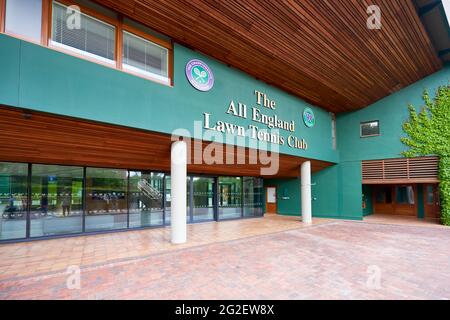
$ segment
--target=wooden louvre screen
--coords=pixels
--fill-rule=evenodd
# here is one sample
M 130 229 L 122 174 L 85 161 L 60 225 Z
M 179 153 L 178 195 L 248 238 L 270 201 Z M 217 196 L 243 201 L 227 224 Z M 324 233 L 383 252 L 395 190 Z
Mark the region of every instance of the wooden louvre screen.
M 416 158 L 405 158 L 363 161 L 362 164 L 362 174 L 363 184 L 383 184 L 406 183 L 435 183 L 439 182 L 438 175 L 438 171 L 439 161 L 437 157 L 420 157 Z

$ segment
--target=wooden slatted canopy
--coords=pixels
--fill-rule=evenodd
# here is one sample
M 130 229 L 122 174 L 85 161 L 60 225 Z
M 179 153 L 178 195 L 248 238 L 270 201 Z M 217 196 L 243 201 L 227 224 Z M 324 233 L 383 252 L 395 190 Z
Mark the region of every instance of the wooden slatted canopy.
M 170 172 L 171 146 L 172 140 L 170 135 L 82 120 L 50 115 L 33 111 L 23 111 L 18 109 L 0 106 L 0 126 L 2 130 L 0 137 L 0 161 L 99 167 L 106 168 L 148 170 Z M 279 154 L 279 170 L 275 175 L 263 176 L 261 169 L 269 166 L 260 163 L 254 164 L 248 159 L 254 154 L 245 149 L 245 164 L 226 164 L 226 157 L 231 153 L 231 149 L 222 148 L 224 164 L 210 164 L 203 161 L 197 161 L 206 147 L 211 148 L 219 144 L 202 142 L 196 145 L 192 141 L 190 155 L 191 163 L 188 167 L 188 173 L 219 175 L 240 176 L 257 176 L 269 178 L 297 178 L 300 173 L 300 165 L 307 159 Z M 327 162 L 312 160 L 312 171 L 317 172 L 333 164 Z M 236 153 L 234 149 L 234 163 L 238 163 Z M 195 152 L 196 147 L 201 152 Z
M 438 183 L 439 179 L 438 175 L 439 169 L 439 162 L 438 158 L 434 156 L 428 157 L 404 158 L 377 160 L 372 160 L 362 161 L 362 176 L 363 184 L 389 184 L 412 183 Z
M 376 4 L 381 8 L 382 30 L 371 30 L 367 29 L 368 7 L 373 1 L 361 0 L 304 0 L 266 1 L 248 0 L 95 0 L 99 3 L 116 10 L 172 38 L 178 42 L 198 50 L 325 109 L 335 112 L 349 111 L 362 108 L 440 69 L 442 65 L 418 16 L 411 0 L 377 0 Z

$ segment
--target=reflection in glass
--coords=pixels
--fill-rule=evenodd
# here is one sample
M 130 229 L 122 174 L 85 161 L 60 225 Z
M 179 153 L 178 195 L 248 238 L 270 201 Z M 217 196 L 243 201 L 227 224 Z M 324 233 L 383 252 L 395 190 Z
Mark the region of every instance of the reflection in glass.
M 31 218 L 30 237 L 38 237 L 62 234 L 78 233 L 82 232 L 83 196 L 83 168 L 77 167 L 58 166 L 48 165 L 32 165 L 32 184 L 31 189 L 32 195 L 32 199 L 30 215 Z
M 242 215 L 242 177 L 219 177 L 219 198 L 218 213 L 219 219 L 227 219 L 240 218 Z
M 26 237 L 26 217 L 28 201 L 27 189 L 28 173 L 28 164 L 0 163 L 0 240 L 22 239 Z
M 244 192 L 244 217 L 254 217 L 263 216 L 263 180 L 258 178 L 245 177 L 243 178 Z
M 396 202 L 399 204 L 405 204 L 414 205 L 415 203 L 415 197 L 414 188 L 411 186 L 397 186 L 396 189 Z
M 164 182 L 164 174 L 159 173 L 147 172 L 131 171 L 129 184 L 130 188 L 129 198 L 130 228 L 162 225 L 163 221 L 164 203 L 163 204 Z
M 214 178 L 200 177 L 193 177 L 193 220 L 194 222 L 214 220 Z
M 93 231 L 119 229 L 127 228 L 127 199 L 126 195 L 127 185 L 127 177 L 128 173 L 126 170 L 112 169 L 86 168 L 86 231 Z

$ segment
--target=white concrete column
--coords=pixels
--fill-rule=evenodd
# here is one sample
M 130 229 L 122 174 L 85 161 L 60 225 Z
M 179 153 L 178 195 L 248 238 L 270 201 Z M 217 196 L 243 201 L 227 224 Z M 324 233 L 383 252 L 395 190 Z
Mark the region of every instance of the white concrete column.
M 312 224 L 312 203 L 311 180 L 311 162 L 306 160 L 301 166 L 301 194 L 302 216 L 302 220 L 304 224 L 308 225 Z
M 187 242 L 187 216 L 186 218 L 187 206 L 186 198 L 187 192 L 187 187 L 186 183 L 187 175 L 187 144 L 183 141 L 177 141 L 172 144 L 171 153 L 171 240 L 173 244 L 181 244 Z

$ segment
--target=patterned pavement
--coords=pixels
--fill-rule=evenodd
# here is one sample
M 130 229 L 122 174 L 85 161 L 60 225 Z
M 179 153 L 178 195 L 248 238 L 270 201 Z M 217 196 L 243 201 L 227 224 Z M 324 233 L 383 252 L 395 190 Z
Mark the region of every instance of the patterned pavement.
M 150 252 L 143 255 L 126 256 L 112 260 L 99 257 L 95 263 L 81 265 L 79 281 L 76 273 L 68 273 L 65 269 L 16 275 L 4 272 L 0 280 L 0 299 L 259 299 L 450 299 L 450 250 L 450 233 L 448 228 L 337 221 L 317 221 L 314 226 L 303 228 L 296 219 L 265 218 L 249 221 L 223 222 L 225 229 L 244 227 L 248 223 L 246 237 L 231 239 L 225 237 L 205 243 Z M 38 243 L 43 246 L 60 240 L 52 240 Z M 0 257 L 2 252 L 7 246 L 0 246 Z M 117 234 L 100 236 L 114 238 Z M 258 229 L 258 225 L 266 225 L 264 229 Z M 274 225 L 274 230 L 268 229 L 269 225 Z M 214 235 L 204 235 L 214 240 Z M 138 231 L 150 233 L 156 230 Z M 20 244 L 17 248 L 31 244 Z M 74 239 L 80 241 L 89 237 Z

